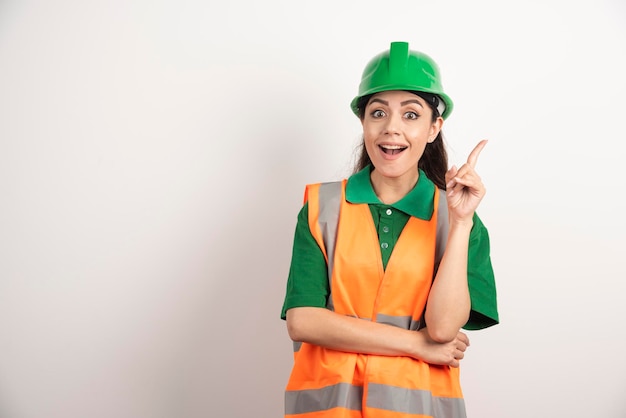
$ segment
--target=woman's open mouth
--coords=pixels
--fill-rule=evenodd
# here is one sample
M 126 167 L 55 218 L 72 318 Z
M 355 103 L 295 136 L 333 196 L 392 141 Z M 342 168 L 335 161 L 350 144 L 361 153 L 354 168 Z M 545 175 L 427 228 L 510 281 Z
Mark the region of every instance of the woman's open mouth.
M 393 145 L 389 145 L 385 144 L 383 145 L 379 145 L 379 147 L 383 153 L 387 154 L 388 155 L 395 155 L 400 153 L 404 151 L 407 147 L 408 146 Z

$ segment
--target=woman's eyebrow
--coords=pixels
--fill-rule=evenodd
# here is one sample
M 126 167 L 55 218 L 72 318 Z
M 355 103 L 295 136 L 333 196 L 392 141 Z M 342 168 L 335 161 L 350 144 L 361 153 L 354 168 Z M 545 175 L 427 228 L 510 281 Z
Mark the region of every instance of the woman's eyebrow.
M 378 98 L 375 98 L 371 100 L 370 103 L 378 102 L 383 104 L 387 106 L 389 105 L 389 102 L 386 101 Z
M 423 108 L 423 106 L 418 100 L 414 99 L 411 99 L 401 102 L 401 106 L 404 106 L 410 103 L 414 103 L 418 105 Z M 378 98 L 375 98 L 370 101 L 370 103 L 378 102 L 381 103 L 386 106 L 389 106 L 389 102 Z
M 423 106 L 418 100 L 414 99 L 412 99 L 405 101 L 401 102 L 401 105 L 404 106 L 410 103 L 414 103 L 418 105 L 423 108 Z

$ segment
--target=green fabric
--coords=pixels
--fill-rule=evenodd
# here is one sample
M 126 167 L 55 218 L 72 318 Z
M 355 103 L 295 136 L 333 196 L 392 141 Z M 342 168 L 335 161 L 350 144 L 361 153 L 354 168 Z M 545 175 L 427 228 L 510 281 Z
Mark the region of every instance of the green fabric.
M 433 215 L 433 197 L 435 186 L 420 169 L 419 179 L 414 189 L 398 202 L 388 205 L 381 203 L 374 192 L 369 179 L 370 168 L 368 167 L 349 178 L 346 188 L 346 200 L 351 203 L 369 205 L 381 245 L 381 255 L 385 269 L 395 245 L 410 216 L 428 219 Z M 305 204 L 298 215 L 291 261 L 285 298 L 280 318 L 285 319 L 287 310 L 296 307 L 325 307 L 329 293 L 327 266 L 322 252 L 310 231 L 308 224 L 308 204 Z M 469 322 L 463 328 L 470 330 L 485 328 L 499 323 L 494 276 L 489 253 L 489 239 L 487 230 L 478 216 L 474 214 L 474 223 L 470 236 L 468 255 L 468 283 L 472 305 Z
M 434 204 L 433 197 L 435 190 L 435 186 L 433 182 L 427 178 L 424 172 L 420 169 L 417 183 L 411 191 L 399 201 L 391 205 L 385 205 L 383 206 L 395 208 L 411 216 L 426 220 L 431 219 L 433 212 Z M 346 201 L 356 204 L 363 203 L 371 205 L 383 205 L 376 195 L 370 182 L 371 164 L 365 168 L 352 176 L 348 180 L 346 188 Z
M 379 205 L 371 204 L 369 206 L 379 238 L 383 268 L 385 271 L 393 249 L 399 238 L 400 234 L 410 217 L 409 215 L 398 210 L 394 210 L 391 205 Z

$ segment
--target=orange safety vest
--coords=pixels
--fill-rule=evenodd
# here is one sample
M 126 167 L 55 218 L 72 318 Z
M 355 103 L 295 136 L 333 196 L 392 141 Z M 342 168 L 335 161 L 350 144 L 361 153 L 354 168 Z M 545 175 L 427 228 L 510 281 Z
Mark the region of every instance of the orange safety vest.
M 345 200 L 346 179 L 340 183 L 313 184 L 306 187 L 305 199 L 308 203 L 310 230 L 323 252 L 329 267 L 330 289 L 328 308 L 340 314 L 414 330 L 423 327 L 423 314 L 434 274 L 439 190 L 435 189 L 433 217 L 428 221 L 411 217 L 404 228 L 394 248 L 386 269 L 383 268 L 377 233 L 367 204 L 351 204 Z M 294 356 L 294 365 L 285 393 L 285 417 L 296 418 L 398 418 L 407 417 L 465 418 L 465 408 L 459 378 L 459 369 L 429 364 L 409 357 L 359 354 L 333 350 L 302 342 Z M 328 184 L 340 187 L 341 193 L 334 193 L 340 219 L 333 219 L 332 204 L 319 204 L 326 199 Z

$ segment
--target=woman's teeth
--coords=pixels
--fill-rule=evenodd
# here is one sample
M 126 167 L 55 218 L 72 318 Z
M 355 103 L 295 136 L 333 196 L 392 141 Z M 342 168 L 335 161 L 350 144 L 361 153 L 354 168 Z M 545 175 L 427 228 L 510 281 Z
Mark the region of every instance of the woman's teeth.
M 394 145 L 381 145 L 379 146 L 384 153 L 392 155 L 399 153 L 403 151 L 407 148 L 406 146 Z

